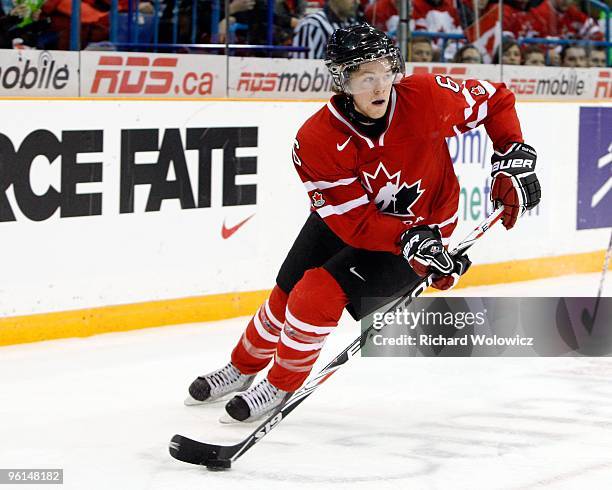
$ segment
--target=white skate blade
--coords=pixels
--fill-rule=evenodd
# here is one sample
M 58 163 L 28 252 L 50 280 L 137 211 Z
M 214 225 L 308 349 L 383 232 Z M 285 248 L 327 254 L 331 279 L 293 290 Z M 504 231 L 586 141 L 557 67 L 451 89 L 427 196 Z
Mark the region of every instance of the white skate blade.
M 228 425 L 237 424 L 241 424 L 246 423 L 237 420 L 231 417 L 226 413 L 224 413 L 218 420 L 220 424 Z
M 221 424 L 225 425 L 248 424 L 256 423 L 261 421 L 264 417 L 260 417 L 256 419 L 249 419 L 242 421 L 237 420 L 233 418 L 226 413 L 224 413 L 218 420 Z
M 185 398 L 184 403 L 185 406 L 191 406 L 206 405 L 211 403 L 209 400 L 201 401 L 195 399 L 189 395 Z
M 195 399 L 189 395 L 185 398 L 184 403 L 185 406 L 215 406 L 230 399 L 234 396 L 234 392 L 230 394 L 226 395 L 218 398 L 201 401 Z

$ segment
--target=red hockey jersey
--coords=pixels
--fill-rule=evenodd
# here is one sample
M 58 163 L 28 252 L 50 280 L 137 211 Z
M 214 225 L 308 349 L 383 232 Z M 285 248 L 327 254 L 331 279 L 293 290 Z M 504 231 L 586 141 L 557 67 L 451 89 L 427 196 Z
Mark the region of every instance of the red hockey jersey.
M 595 20 L 579 10 L 575 5 L 571 5 L 564 11 L 558 11 L 549 1 L 545 0 L 538 5 L 527 10 L 521 10 L 507 4 L 503 4 L 504 31 L 512 32 L 517 37 L 559 37 L 567 39 L 572 38 L 598 40 L 603 40 L 603 34 Z M 497 9 L 497 4 L 490 4 L 487 11 Z
M 419 74 L 406 78 L 392 88 L 385 131 L 375 140 L 362 134 L 339 112 L 336 95 L 321 109 L 305 122 L 298 132 L 293 149 L 293 162 L 311 200 L 311 207 L 345 243 L 357 248 L 398 253 L 400 235 L 412 226 L 438 224 L 446 243 L 457 223 L 459 187 L 445 138 L 468 131 L 483 123 L 496 149 L 503 149 L 509 142 L 523 142 L 519 123 L 514 107 L 514 94 L 503 85 L 480 80 L 467 80 L 460 84 L 448 77 L 439 75 Z

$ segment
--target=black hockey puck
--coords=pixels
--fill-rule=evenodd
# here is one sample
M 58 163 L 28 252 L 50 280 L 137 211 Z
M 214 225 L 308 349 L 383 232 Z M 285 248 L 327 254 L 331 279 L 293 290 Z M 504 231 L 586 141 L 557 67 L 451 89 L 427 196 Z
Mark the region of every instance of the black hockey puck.
M 221 471 L 226 470 L 231 468 L 231 460 L 227 459 L 209 459 L 205 465 L 209 471 Z

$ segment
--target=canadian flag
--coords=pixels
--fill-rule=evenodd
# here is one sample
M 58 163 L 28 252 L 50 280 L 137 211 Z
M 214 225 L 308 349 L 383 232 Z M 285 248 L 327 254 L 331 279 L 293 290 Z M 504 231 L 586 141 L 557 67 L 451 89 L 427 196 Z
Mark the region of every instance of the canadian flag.
M 469 42 L 477 47 L 483 54 L 483 61 L 490 64 L 495 51 L 501 40 L 501 26 L 499 20 L 499 5 L 495 4 L 484 15 L 480 17 L 471 25 L 465 29 L 465 34 Z

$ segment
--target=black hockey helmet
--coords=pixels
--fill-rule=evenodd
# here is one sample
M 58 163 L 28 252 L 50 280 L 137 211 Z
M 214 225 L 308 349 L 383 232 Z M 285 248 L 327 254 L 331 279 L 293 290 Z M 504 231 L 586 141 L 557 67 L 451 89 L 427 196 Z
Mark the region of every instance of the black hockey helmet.
M 359 65 L 365 62 L 388 58 L 393 72 L 396 76 L 394 82 L 400 81 L 405 72 L 405 65 L 401 53 L 385 33 L 365 23 L 335 30 L 327 43 L 325 63 L 332 77 L 336 91 L 350 93 L 347 84 L 351 72 L 356 71 Z

